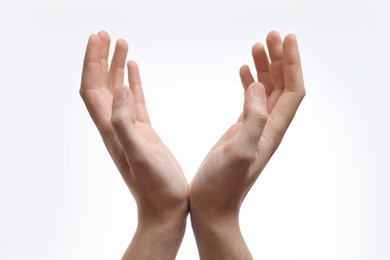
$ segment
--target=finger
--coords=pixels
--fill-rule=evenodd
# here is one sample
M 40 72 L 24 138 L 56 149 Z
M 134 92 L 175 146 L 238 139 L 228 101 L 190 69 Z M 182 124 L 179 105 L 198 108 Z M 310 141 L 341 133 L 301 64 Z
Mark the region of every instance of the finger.
M 283 46 L 283 61 L 284 79 L 285 91 L 290 91 L 295 92 L 304 93 L 304 87 L 303 78 L 299 53 L 297 41 L 295 35 L 290 34 L 284 39 Z
M 127 63 L 128 69 L 128 76 L 130 88 L 133 94 L 134 98 L 135 105 L 136 111 L 136 119 L 141 122 L 150 123 L 150 121 L 146 106 L 146 104 L 142 87 L 138 66 L 134 61 L 130 61 Z
M 247 65 L 243 65 L 240 69 L 239 73 L 240 75 L 241 80 L 244 90 L 246 91 L 250 84 L 254 82 L 254 79 L 252 75 L 248 66 Z
M 283 48 L 284 84 L 284 90 L 278 99 L 273 109 L 269 119 L 266 136 L 270 136 L 273 141 L 272 146 L 276 149 L 292 120 L 301 102 L 305 95 L 305 91 L 297 43 L 295 35 L 289 35 L 284 39 Z
M 136 130 L 136 125 L 134 99 L 132 94 L 129 88 L 122 86 L 114 88 L 114 93 L 112 109 L 111 124 L 118 139 L 122 147 L 125 152 L 127 158 L 133 158 L 138 155 L 136 151 L 141 147 L 141 142 L 142 138 L 140 138 L 139 134 Z
M 274 89 L 283 89 L 284 85 L 283 66 L 283 45 L 282 41 L 278 32 L 274 31 L 273 31 L 268 34 L 267 38 L 267 42 L 268 50 L 270 56 L 271 62 L 271 72 L 273 84 Z
M 102 85 L 100 86 L 107 87 L 108 79 L 108 61 L 110 42 L 110 37 L 108 33 L 104 31 L 100 31 L 98 35 L 100 38 L 102 43 L 101 54 L 101 75 Z
M 101 53 L 101 44 L 102 46 L 101 39 L 95 34 L 90 36 L 88 42 L 84 59 L 81 84 L 80 91 L 81 96 L 83 96 L 84 91 L 98 87 L 100 83 L 100 71 L 101 63 L 100 65 Z
M 124 70 L 126 62 L 126 59 L 128 51 L 128 45 L 126 41 L 121 39 L 116 42 L 116 44 L 115 49 L 111 63 L 109 73 L 109 79 L 108 84 L 110 89 L 113 90 L 115 87 L 120 86 L 124 84 Z
M 252 75 L 248 66 L 247 65 L 243 65 L 240 69 L 239 73 L 243 88 L 244 88 L 244 91 L 246 91 L 250 84 L 254 82 L 255 81 Z M 238 122 L 244 121 L 243 120 L 243 113 L 241 113 L 237 121 Z
M 255 66 L 257 73 L 258 81 L 262 83 L 265 86 L 267 95 L 268 95 L 272 92 L 273 88 L 273 87 L 270 64 L 269 60 L 264 48 L 264 45 L 260 43 L 256 43 L 252 48 L 252 54 L 255 65 Z
M 272 111 L 272 110 L 283 91 L 284 87 L 283 61 L 283 45 L 282 41 L 278 32 L 273 31 L 268 34 L 267 38 L 267 42 L 268 50 L 270 56 L 271 62 L 271 74 L 273 85 L 273 89 L 272 93 L 268 97 L 268 111 Z
M 240 134 L 244 144 L 250 148 L 256 148 L 262 133 L 268 117 L 267 106 L 267 99 L 265 89 L 262 83 L 255 82 L 249 86 L 245 96 L 243 119 L 244 119 L 242 127 Z

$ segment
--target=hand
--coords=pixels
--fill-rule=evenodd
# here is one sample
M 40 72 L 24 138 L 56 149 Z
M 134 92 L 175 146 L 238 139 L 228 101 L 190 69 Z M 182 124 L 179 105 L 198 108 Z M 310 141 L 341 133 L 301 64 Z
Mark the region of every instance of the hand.
M 85 56 L 80 93 L 92 118 L 98 129 L 108 150 L 128 187 L 137 202 L 138 214 L 138 228 L 131 244 L 123 258 L 140 259 L 174 259 L 184 234 L 186 220 L 188 209 L 188 201 L 187 182 L 177 161 L 152 128 L 147 111 L 139 73 L 136 63 L 129 61 L 127 65 L 130 88 L 123 86 L 125 66 L 128 46 L 124 40 L 117 41 L 110 67 L 108 65 L 110 38 L 106 32 L 101 32 L 97 35 L 92 35 L 89 39 Z
M 245 92 L 245 99 L 243 112 L 239 119 L 222 137 L 211 150 L 204 160 L 190 186 L 190 209 L 193 228 L 197 241 L 201 259 L 251 259 L 250 254 L 240 233 L 238 219 L 240 207 L 247 193 L 256 180 L 279 145 L 305 94 L 299 54 L 295 35 L 288 35 L 283 42 L 277 32 L 270 32 L 267 38 L 267 42 L 271 63 L 269 61 L 263 45 L 259 43 L 253 46 L 252 52 L 257 74 L 258 82 L 255 82 L 247 66 L 243 66 L 240 70 L 240 76 Z

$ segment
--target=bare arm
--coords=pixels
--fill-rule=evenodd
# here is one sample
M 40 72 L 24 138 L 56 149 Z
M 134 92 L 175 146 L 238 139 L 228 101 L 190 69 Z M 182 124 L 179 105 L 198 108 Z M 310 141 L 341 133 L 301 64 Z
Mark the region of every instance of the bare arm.
M 174 259 L 176 255 L 184 234 L 188 209 L 188 201 L 187 182 L 177 161 L 152 128 L 146 107 L 137 63 L 131 61 L 127 63 L 129 87 L 123 85 L 128 44 L 123 40 L 117 41 L 110 67 L 108 63 L 110 36 L 105 32 L 101 32 L 97 35 L 91 35 L 87 45 L 81 82 L 80 93 L 93 120 L 98 129 L 109 152 L 137 204 L 138 214 L 138 227 L 131 242 L 122 259 Z
M 243 66 L 240 71 L 241 78 L 245 92 L 245 99 L 243 112 L 236 123 L 227 131 L 211 150 L 204 160 L 190 186 L 190 202 L 191 220 L 201 259 L 253 259 L 239 229 L 239 215 L 240 207 L 246 195 L 260 174 L 279 145 L 305 94 L 303 79 L 296 37 L 292 35 L 288 35 L 283 42 L 277 32 L 271 32 L 266 39 L 271 62 L 269 61 L 263 45 L 259 43 L 254 45 L 252 52 L 257 73 L 258 82 L 255 81 L 247 66 Z

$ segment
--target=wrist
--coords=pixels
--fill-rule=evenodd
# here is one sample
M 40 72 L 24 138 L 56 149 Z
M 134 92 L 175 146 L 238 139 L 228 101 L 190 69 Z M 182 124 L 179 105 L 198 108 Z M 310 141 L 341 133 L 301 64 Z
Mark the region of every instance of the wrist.
M 139 220 L 137 228 L 132 240 L 122 259 L 159 259 L 163 260 L 168 259 L 175 259 L 179 248 L 183 238 L 186 226 L 186 222 L 187 212 L 184 216 L 170 221 L 150 222 L 143 220 Z
M 159 259 L 163 260 L 168 259 L 175 259 L 177 253 L 182 241 L 184 235 L 188 213 L 188 202 L 169 208 L 167 207 L 162 207 L 160 211 L 153 207 L 147 207 L 138 205 L 138 223 L 136 231 L 131 242 L 122 259 Z
M 184 234 L 188 214 L 187 210 L 185 211 L 178 211 L 174 212 L 157 214 L 153 216 L 146 216 L 140 213 L 139 212 L 137 229 L 136 233 L 139 232 L 160 235 L 165 236 L 169 235 L 173 237 L 181 236 L 181 238 Z
M 227 234 L 236 236 L 237 234 L 241 234 L 239 225 L 239 221 L 238 214 L 217 212 L 209 212 L 205 211 L 195 208 L 191 208 L 191 224 L 196 238 L 205 239 L 206 237 L 212 239 L 216 241 L 221 241 L 224 239 L 228 239 Z
M 147 229 L 156 227 L 157 228 L 163 226 L 170 229 L 181 226 L 186 221 L 188 214 L 188 201 L 187 197 L 184 197 L 174 203 L 171 202 L 167 203 L 162 202 L 158 203 L 147 201 L 137 201 L 138 223 L 138 228 Z
M 238 212 L 233 214 L 231 213 L 226 214 L 222 213 L 205 214 L 197 209 L 191 207 L 191 222 L 199 252 L 200 258 L 201 260 L 214 259 L 253 259 L 242 235 L 240 230 L 239 223 Z

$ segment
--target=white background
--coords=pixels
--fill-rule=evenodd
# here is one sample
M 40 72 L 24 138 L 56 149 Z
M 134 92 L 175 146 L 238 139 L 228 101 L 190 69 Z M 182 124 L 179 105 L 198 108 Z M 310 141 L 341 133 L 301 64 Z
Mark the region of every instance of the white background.
M 384 1 L 313 1 L 305 0 L 249 1 L 161 1 L 103 0 L 72 1 L 23 0 L 2 2 L 0 6 L 0 120 L 0 259 L 119 259 L 130 241 L 136 226 L 136 210 L 134 202 L 110 158 L 78 94 L 84 50 L 89 35 L 103 29 L 108 31 L 114 39 L 125 38 L 130 44 L 130 57 L 139 63 L 149 111 L 155 129 L 177 157 L 190 181 L 203 158 L 222 133 L 235 121 L 241 110 L 243 97 L 238 71 L 241 64 L 252 64 L 250 52 L 253 43 L 264 40 L 270 30 L 277 29 L 283 36 L 291 32 L 297 35 L 301 52 L 307 95 L 281 146 L 250 192 L 243 206 L 240 220 L 243 234 L 255 259 L 390 259 L 390 173 L 389 160 L 390 134 L 389 76 L 390 66 L 389 5 Z M 177 259 L 199 259 L 189 220 L 187 231 Z

